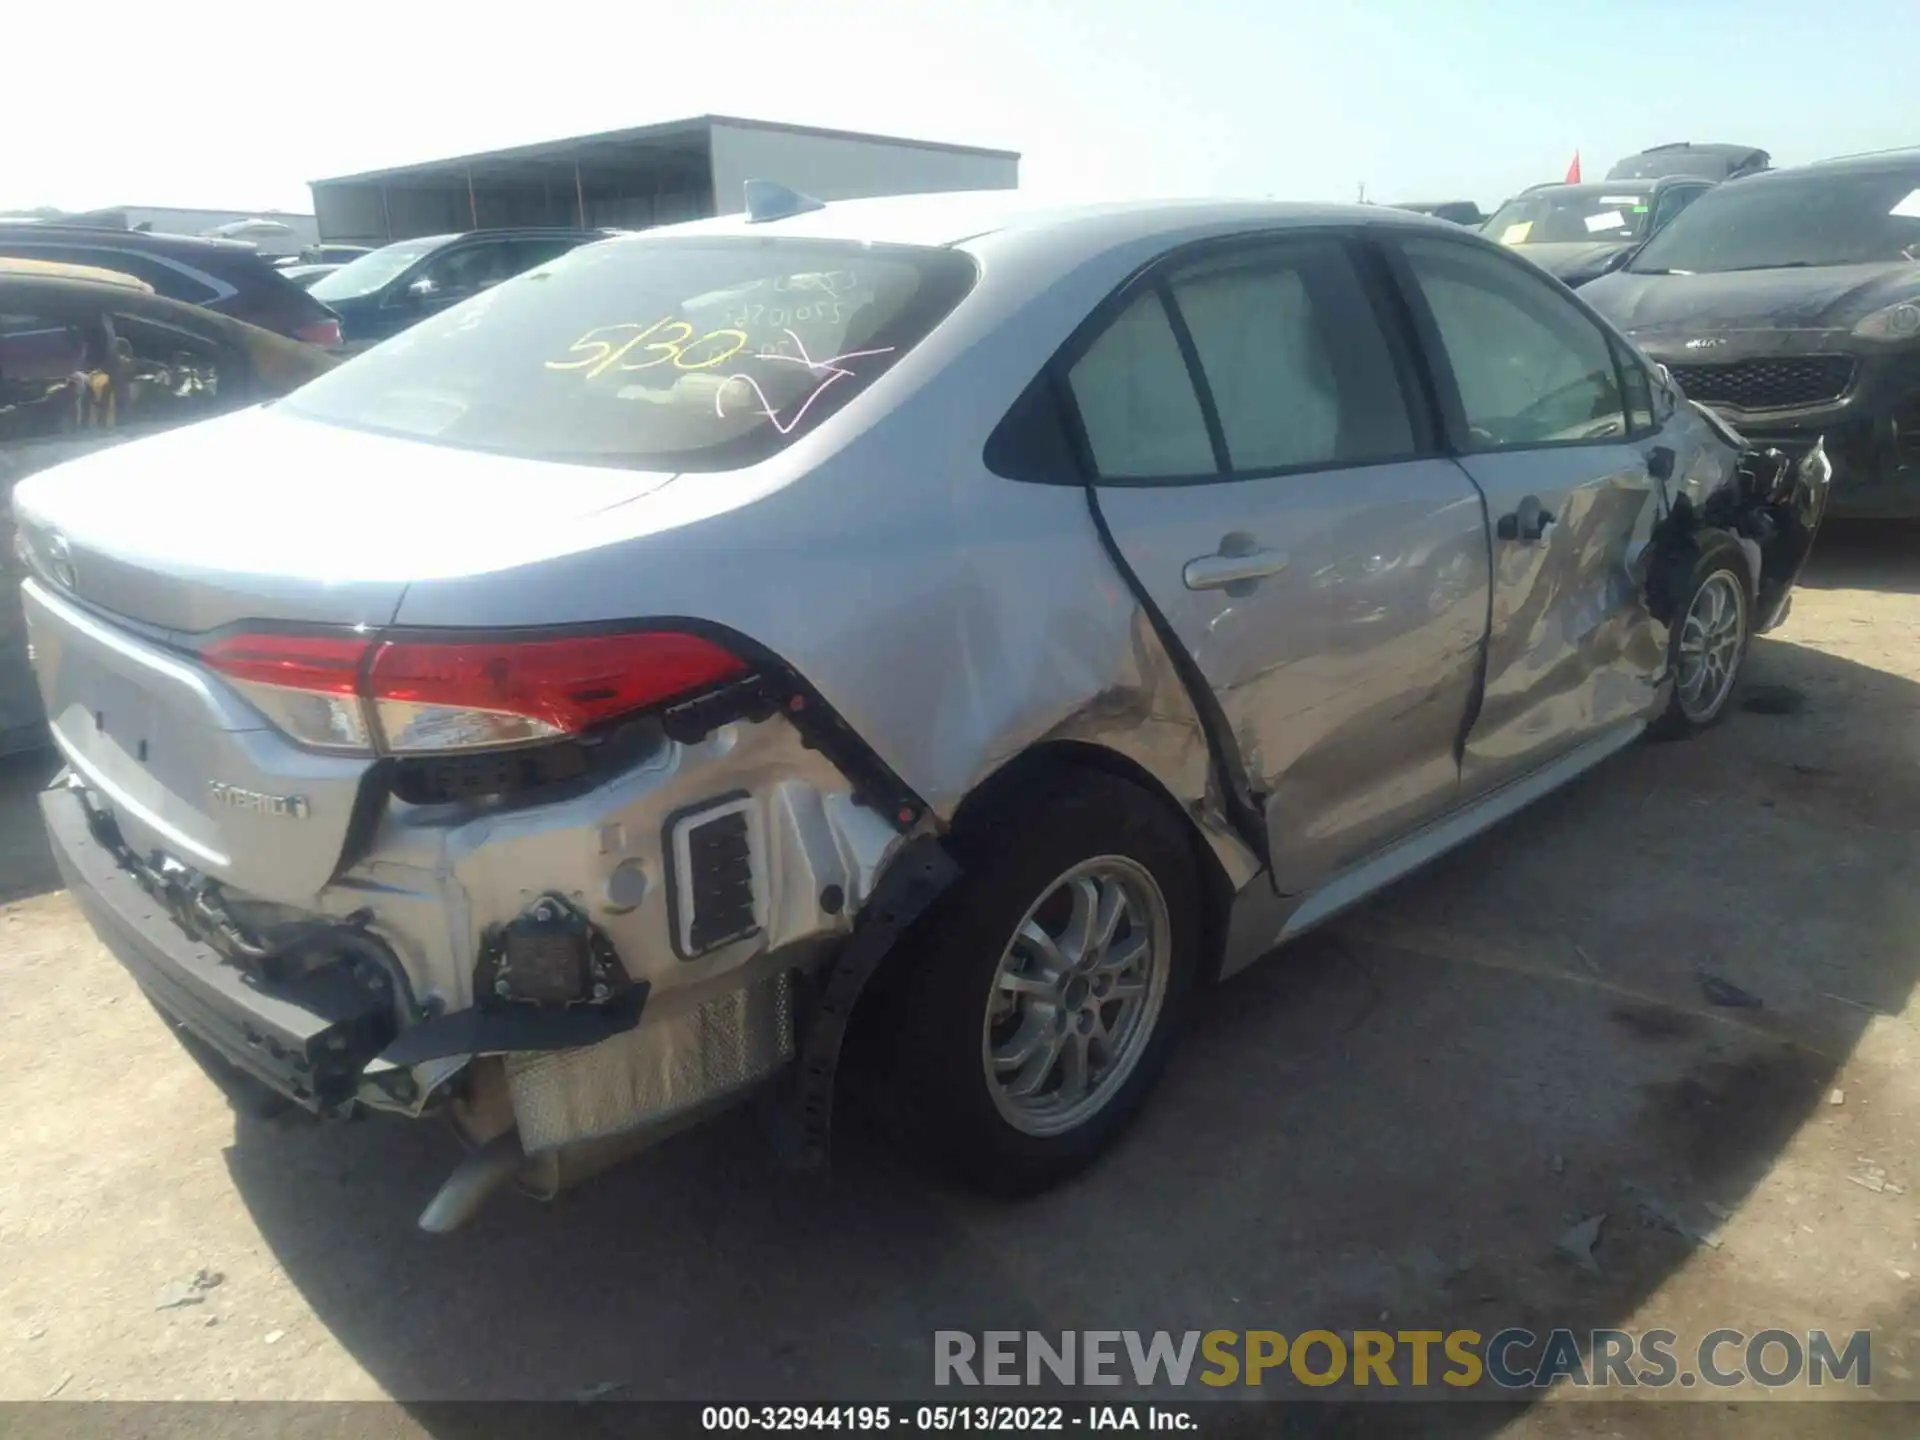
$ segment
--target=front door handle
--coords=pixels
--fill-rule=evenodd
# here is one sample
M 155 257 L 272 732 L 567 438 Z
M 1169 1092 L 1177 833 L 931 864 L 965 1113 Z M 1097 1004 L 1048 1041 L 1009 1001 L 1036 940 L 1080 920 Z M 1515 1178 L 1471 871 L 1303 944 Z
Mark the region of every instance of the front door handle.
M 1250 547 L 1242 553 L 1231 553 L 1227 550 L 1189 560 L 1183 568 L 1183 582 L 1189 590 L 1231 589 L 1237 586 L 1251 587 L 1254 583 L 1284 570 L 1288 557 L 1282 552 Z
M 1497 523 L 1496 530 L 1498 538 L 1505 541 L 1536 541 L 1542 539 L 1555 522 L 1555 516 L 1545 508 L 1536 496 L 1528 495 L 1520 501 L 1515 511 L 1501 517 Z

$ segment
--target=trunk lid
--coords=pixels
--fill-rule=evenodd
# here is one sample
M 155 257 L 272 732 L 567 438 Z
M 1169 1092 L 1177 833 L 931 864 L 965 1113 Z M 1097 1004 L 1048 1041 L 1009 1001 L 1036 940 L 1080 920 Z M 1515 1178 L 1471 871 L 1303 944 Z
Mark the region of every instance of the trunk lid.
M 671 474 L 529 462 L 380 437 L 255 409 L 84 457 L 24 479 L 13 499 L 32 574 L 22 592 L 36 675 L 54 740 L 70 765 L 113 811 L 130 845 L 143 856 L 156 850 L 251 895 L 297 905 L 311 901 L 339 868 L 371 757 L 317 753 L 293 743 L 194 654 L 206 632 L 239 624 L 385 627 L 413 578 L 506 568 L 594 543 L 592 515 L 665 485 Z
M 667 484 L 672 474 L 528 461 L 348 430 L 263 406 L 80 458 L 25 479 L 14 492 L 15 517 L 43 562 L 37 568 L 85 603 L 166 631 L 195 634 L 249 619 L 380 627 L 391 619 L 409 580 L 453 568 L 463 572 L 515 565 L 559 542 L 576 543 L 579 520 Z

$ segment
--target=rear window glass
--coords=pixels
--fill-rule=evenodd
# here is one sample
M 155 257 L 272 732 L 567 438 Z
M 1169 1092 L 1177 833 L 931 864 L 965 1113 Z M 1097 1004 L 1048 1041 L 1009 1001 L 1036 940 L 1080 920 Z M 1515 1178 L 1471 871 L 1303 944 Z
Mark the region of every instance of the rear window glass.
M 774 238 L 648 239 L 590 244 L 416 325 L 280 401 L 288 410 L 321 420 L 465 448 L 594 464 L 682 470 L 727 470 L 765 459 L 845 404 L 930 332 L 969 289 L 976 273 L 971 259 L 952 250 Z

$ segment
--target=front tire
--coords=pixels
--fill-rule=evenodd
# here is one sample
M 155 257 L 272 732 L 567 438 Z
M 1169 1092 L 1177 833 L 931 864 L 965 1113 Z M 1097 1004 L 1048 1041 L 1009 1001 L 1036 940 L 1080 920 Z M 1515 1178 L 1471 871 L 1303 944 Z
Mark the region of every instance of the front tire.
M 1700 557 L 1669 635 L 1669 669 L 1674 685 L 1667 709 L 1650 729 L 1655 739 L 1687 738 L 1719 722 L 1730 708 L 1740 678 L 1752 633 L 1751 599 L 1745 569 L 1734 555 L 1724 550 Z
M 1191 996 L 1203 945 L 1201 884 L 1191 846 L 1176 816 L 1143 789 L 1102 772 L 1062 769 L 1038 781 L 1017 803 L 999 805 L 953 838 L 964 877 L 923 920 L 901 959 L 906 967 L 894 1070 L 904 1108 L 903 1136 L 924 1159 L 969 1188 L 1009 1196 L 1037 1193 L 1083 1169 L 1134 1120 L 1163 1068 Z

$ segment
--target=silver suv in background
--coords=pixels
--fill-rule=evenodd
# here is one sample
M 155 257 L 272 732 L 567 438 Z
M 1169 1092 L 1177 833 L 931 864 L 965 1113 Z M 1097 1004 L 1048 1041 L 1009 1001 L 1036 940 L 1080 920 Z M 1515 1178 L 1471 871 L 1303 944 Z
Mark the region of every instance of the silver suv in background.
M 1388 209 L 1189 202 L 1030 212 L 1002 193 L 822 205 L 762 187 L 745 214 L 585 245 L 413 328 L 274 404 L 36 475 L 18 493 L 39 677 L 68 770 L 42 800 L 58 861 L 98 931 L 168 1017 L 260 1083 L 317 1112 L 450 1113 L 476 1148 L 422 1217 L 450 1227 L 507 1178 L 550 1192 L 743 1094 L 762 1093 L 802 1159 L 824 1154 L 842 1044 L 856 1021 L 890 1069 L 902 1138 L 973 1186 L 1021 1194 L 1068 1176 L 1115 1138 L 1146 1100 L 1195 993 L 1647 734 L 1690 734 L 1724 715 L 1751 635 L 1778 620 L 1819 521 L 1827 481 L 1818 447 L 1794 467 L 1692 406 L 1619 334 L 1523 260 L 1462 228 Z

